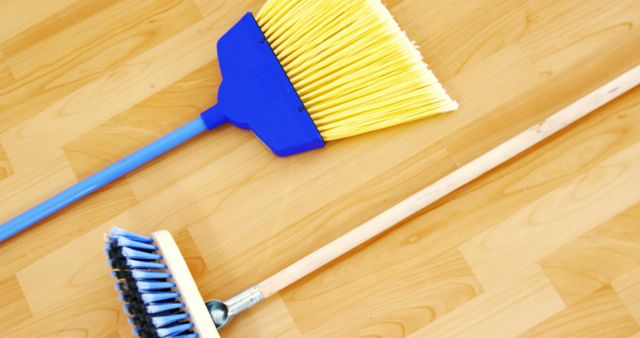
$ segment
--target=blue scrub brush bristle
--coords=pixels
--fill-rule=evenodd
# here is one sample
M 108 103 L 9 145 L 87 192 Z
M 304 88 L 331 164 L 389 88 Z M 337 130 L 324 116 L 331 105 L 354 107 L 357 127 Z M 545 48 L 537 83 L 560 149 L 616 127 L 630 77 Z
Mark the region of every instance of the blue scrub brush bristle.
M 120 298 L 124 303 L 124 308 L 130 322 L 134 327 L 134 334 L 144 338 L 169 337 L 217 337 L 217 331 L 188 271 L 186 264 L 179 253 L 175 254 L 177 247 L 168 232 L 156 232 L 153 236 L 160 236 L 159 240 L 115 228 L 106 236 L 106 250 L 116 283 L 116 290 L 120 292 Z M 161 241 L 162 249 L 157 245 Z M 165 256 L 170 261 L 165 261 Z M 189 305 L 186 304 L 188 298 Z

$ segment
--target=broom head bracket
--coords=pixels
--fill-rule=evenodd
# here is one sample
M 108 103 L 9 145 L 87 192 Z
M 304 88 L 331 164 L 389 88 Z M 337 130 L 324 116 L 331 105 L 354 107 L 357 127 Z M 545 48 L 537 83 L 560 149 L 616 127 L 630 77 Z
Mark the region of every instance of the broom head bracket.
M 218 91 L 218 104 L 202 113 L 202 118 L 211 130 L 223 122 L 229 122 L 240 128 L 252 130 L 276 155 L 285 156 L 323 147 L 324 142 L 314 123 L 252 14 L 248 13 L 218 40 L 218 57 L 223 80 Z

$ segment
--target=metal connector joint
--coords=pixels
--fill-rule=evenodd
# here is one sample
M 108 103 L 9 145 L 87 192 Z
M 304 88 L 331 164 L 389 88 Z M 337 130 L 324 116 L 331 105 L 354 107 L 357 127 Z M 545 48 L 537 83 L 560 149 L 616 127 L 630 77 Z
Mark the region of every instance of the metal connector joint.
M 253 286 L 236 295 L 224 302 L 219 300 L 212 300 L 207 302 L 206 305 L 217 328 L 221 328 L 227 324 L 233 317 L 257 304 L 265 298 L 257 286 Z

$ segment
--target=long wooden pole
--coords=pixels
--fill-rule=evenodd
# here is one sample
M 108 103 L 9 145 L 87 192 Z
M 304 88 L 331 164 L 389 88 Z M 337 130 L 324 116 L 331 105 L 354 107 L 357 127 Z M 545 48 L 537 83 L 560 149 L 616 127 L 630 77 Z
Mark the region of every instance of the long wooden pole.
M 392 227 L 408 217 L 505 162 L 593 111 L 597 109 L 638 85 L 640 81 L 640 65 L 639 65 L 557 112 L 543 121 L 533 126 L 445 176 L 434 183 L 320 248 L 272 276 L 257 285 L 263 297 L 267 297 L 279 291 Z

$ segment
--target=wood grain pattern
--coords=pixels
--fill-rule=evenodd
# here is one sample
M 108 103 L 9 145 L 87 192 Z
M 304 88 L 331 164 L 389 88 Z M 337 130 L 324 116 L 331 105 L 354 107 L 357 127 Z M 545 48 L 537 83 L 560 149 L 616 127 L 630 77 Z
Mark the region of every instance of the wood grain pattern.
M 0 180 L 1 180 L 9 176 L 13 173 L 13 171 L 8 158 L 4 150 L 0 144 Z
M 608 286 L 591 293 L 582 300 L 571 305 L 525 333 L 520 337 L 628 337 L 638 331 L 639 327 L 632 319 L 629 312 L 615 292 Z
M 475 1 L 395 0 L 385 2 L 401 25 L 420 46 L 427 61 L 462 108 L 458 112 L 330 144 L 324 149 L 288 158 L 275 158 L 250 133 L 226 127 L 196 139 L 0 246 L 0 332 L 9 337 L 131 337 L 131 331 L 116 296 L 102 250 L 102 235 L 112 224 L 145 233 L 159 228 L 172 231 L 205 298 L 224 298 L 254 284 L 516 134 L 640 62 L 640 3 L 633 0 L 545 0 Z M 227 337 L 424 336 L 592 336 L 625 337 L 640 333 L 640 92 L 637 88 L 563 132 L 463 188 L 389 232 L 299 282 L 237 319 L 221 333 Z M 216 65 L 215 42 L 244 11 L 259 9 L 263 0 L 57 1 L 24 0 L 0 5 L 0 222 L 187 121 L 214 102 L 220 76 Z
M 630 271 L 626 274 L 613 281 L 612 285 L 614 289 L 618 294 L 623 303 L 624 303 L 637 323 L 640 324 L 640 284 L 639 280 L 640 272 L 640 268 L 636 268 Z

